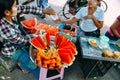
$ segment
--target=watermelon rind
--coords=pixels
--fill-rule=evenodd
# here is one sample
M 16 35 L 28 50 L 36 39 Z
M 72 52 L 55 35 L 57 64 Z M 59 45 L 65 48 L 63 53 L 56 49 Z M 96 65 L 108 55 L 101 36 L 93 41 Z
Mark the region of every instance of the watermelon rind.
M 36 18 L 32 18 L 27 20 L 21 21 L 21 23 L 25 28 L 30 29 L 34 29 L 37 24 L 37 19 Z M 34 21 L 34 25 L 28 26 L 24 24 L 25 21 L 28 25 L 32 19 Z M 32 23 L 33 23 L 33 22 L 32 21 Z

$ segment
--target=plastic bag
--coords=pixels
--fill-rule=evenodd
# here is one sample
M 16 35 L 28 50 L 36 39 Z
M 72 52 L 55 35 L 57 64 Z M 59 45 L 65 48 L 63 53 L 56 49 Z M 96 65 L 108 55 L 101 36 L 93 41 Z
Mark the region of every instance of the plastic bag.
M 12 71 L 13 71 L 16 66 L 16 62 L 14 61 L 10 58 L 6 57 L 2 54 L 0 52 L 0 64 L 5 67 L 5 69 L 11 72 Z

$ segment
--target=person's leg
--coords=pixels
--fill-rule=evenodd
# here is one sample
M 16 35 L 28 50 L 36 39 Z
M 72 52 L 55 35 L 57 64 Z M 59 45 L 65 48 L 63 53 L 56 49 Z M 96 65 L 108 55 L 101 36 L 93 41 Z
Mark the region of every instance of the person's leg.
M 39 73 L 40 69 L 35 63 L 34 64 L 30 58 L 30 56 L 28 52 L 22 49 L 19 49 L 10 57 L 17 62 L 21 62 L 20 63 L 19 65 L 22 70 L 25 70 L 29 72 L 33 73 L 34 76 L 38 79 L 39 79 Z M 37 72 L 37 70 L 38 70 L 38 71 Z
M 34 69 L 30 69 L 26 64 L 20 64 L 20 68 L 25 72 L 29 72 L 33 74 L 37 80 L 39 80 L 40 67 L 36 66 L 38 67 Z
M 109 39 L 114 40 L 118 40 L 118 38 L 114 36 L 111 36 L 109 32 L 108 31 L 105 33 L 105 37 L 106 35 Z

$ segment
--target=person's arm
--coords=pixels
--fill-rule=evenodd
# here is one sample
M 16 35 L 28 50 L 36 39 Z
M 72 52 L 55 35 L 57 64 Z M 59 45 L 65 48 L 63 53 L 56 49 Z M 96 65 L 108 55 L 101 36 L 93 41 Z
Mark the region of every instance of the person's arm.
M 62 23 L 65 23 L 70 24 L 75 22 L 79 20 L 75 17 L 72 17 L 72 18 L 65 20 L 61 20 Z
M 28 13 L 32 14 L 39 15 L 43 13 L 46 14 L 50 15 L 54 15 L 55 13 L 55 11 L 51 8 L 52 9 L 42 10 L 42 8 L 39 8 L 35 6 L 29 6 L 23 5 L 19 5 L 18 8 L 18 13 L 30 14 Z
M 81 8 L 76 14 L 75 16 L 70 18 L 71 19 L 63 20 L 59 19 L 54 22 L 58 24 L 61 23 L 65 23 L 70 24 L 75 22 L 82 18 L 81 13 L 82 15 L 82 11 L 85 9 L 83 8 Z
M 99 21 L 92 15 L 91 14 L 91 18 L 96 26 L 97 26 L 98 29 L 101 29 L 103 26 L 104 21 Z
M 20 32 L 19 34 L 19 30 L 18 32 L 16 28 L 15 30 L 12 26 L 8 25 L 2 25 L 3 29 L 4 29 L 1 33 L 2 37 L 4 37 L 4 39 L 8 40 L 12 43 L 26 45 L 24 44 L 28 43 L 30 38 L 26 36 L 22 36 Z M 15 25 L 15 27 L 16 27 L 16 26 Z
M 92 19 L 95 25 L 98 29 L 101 29 L 103 26 L 104 21 L 99 21 L 93 16 L 95 15 L 90 15 L 83 17 L 86 19 Z
M 119 20 L 115 20 L 115 21 L 110 27 L 111 30 L 116 37 L 120 38 L 120 34 L 118 32 L 116 28 L 120 26 L 120 21 Z

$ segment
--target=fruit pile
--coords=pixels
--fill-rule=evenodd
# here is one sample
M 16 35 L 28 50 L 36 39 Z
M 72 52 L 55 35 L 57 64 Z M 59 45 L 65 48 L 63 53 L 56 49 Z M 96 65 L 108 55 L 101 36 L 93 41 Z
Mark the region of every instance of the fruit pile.
M 52 69 L 56 68 L 60 68 L 64 66 L 70 66 L 73 62 L 75 58 L 75 56 L 77 53 L 76 46 L 66 37 L 62 34 L 56 34 L 53 43 L 52 41 L 49 33 L 45 33 L 43 37 L 41 38 L 39 35 L 32 39 L 31 39 L 30 43 L 36 48 L 38 49 L 37 55 L 36 58 L 36 64 L 39 66 L 41 66 L 45 68 Z
M 53 36 L 54 36 L 61 30 L 59 28 L 55 27 L 51 27 L 50 25 L 41 23 L 37 23 L 37 22 L 36 18 L 32 18 L 27 20 L 21 21 L 22 26 L 23 25 L 26 32 L 26 33 L 31 34 L 33 34 L 37 32 L 37 30 L 41 30 L 46 32 L 47 33 L 48 33 Z
M 76 26 L 67 24 L 62 28 L 58 27 L 60 28 L 56 27 L 53 27 L 49 25 L 41 23 L 37 23 L 37 19 L 36 18 L 32 18 L 27 20 L 21 21 L 22 26 L 23 25 L 26 32 L 26 33 L 31 34 L 37 33 L 36 32 L 37 30 L 41 30 L 46 32 L 47 33 L 48 33 L 53 36 L 54 36 L 60 31 L 70 35 L 71 36 L 75 36 L 75 34 L 77 30 Z

